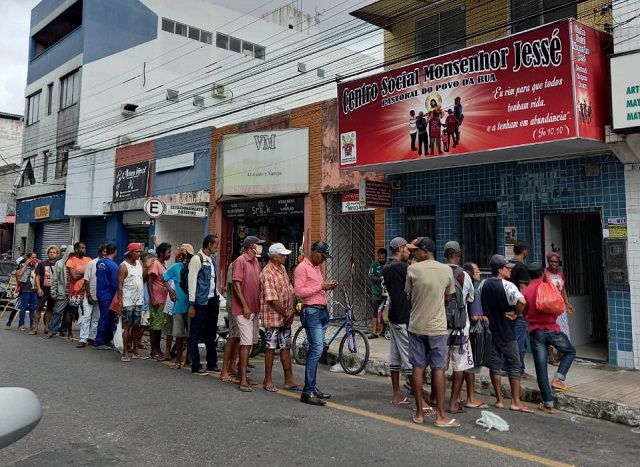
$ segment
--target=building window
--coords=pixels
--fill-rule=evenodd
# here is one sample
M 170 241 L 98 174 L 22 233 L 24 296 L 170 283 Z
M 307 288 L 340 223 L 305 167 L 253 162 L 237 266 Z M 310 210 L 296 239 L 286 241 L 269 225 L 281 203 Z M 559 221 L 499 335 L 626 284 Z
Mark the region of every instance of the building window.
M 36 182 L 33 168 L 33 164 L 35 161 L 35 155 L 26 160 L 26 165 L 25 163 L 24 169 L 21 176 L 20 186 L 23 187 L 34 185 Z
M 47 87 L 47 115 L 51 115 L 52 111 L 53 90 L 53 83 L 49 83 Z
M 175 24 L 175 34 L 181 35 L 185 37 L 187 37 L 188 28 L 187 25 L 177 22 Z
M 265 60 L 265 57 L 266 53 L 265 47 L 254 44 L 254 56 L 256 59 Z
M 66 177 L 67 173 L 68 159 L 68 151 L 65 149 L 58 149 L 56 156 L 55 178 L 58 179 Z
M 516 22 L 511 26 L 511 32 L 516 33 L 558 20 L 577 17 L 577 4 L 565 5 L 567 0 L 534 0 L 530 1 L 514 0 L 510 0 L 510 16 L 511 20 Z M 551 9 L 555 9 L 552 11 L 547 11 Z
M 60 95 L 60 111 L 77 103 L 79 99 L 80 78 L 78 69 L 72 73 L 60 79 L 61 84 Z
M 26 122 L 27 125 L 30 125 L 39 121 L 39 106 L 41 91 L 38 91 L 37 93 L 30 95 L 32 96 L 27 97 Z
M 162 26 L 161 26 L 163 31 L 171 33 L 174 33 L 175 29 L 175 21 L 166 18 L 162 18 Z
M 230 50 L 234 52 L 241 53 L 242 47 L 242 40 L 234 37 L 230 37 L 229 50 Z
M 497 253 L 497 205 L 495 201 L 488 201 L 484 202 L 478 202 L 464 203 L 461 205 L 462 223 L 462 247 L 465 262 L 474 262 L 482 268 L 487 265 L 491 256 Z
M 225 34 L 221 33 L 217 32 L 219 33 L 216 33 L 216 47 L 224 49 L 229 49 L 229 36 Z
M 42 181 L 43 183 L 47 182 L 48 176 L 48 170 L 49 158 L 50 154 L 49 151 L 44 151 L 43 156 L 43 164 Z
M 466 11 L 464 6 L 460 6 L 423 19 L 416 22 L 415 29 L 415 41 L 416 51 L 419 60 L 433 57 L 464 48 L 466 44 L 465 38 L 466 34 Z
M 188 36 L 190 39 L 199 40 L 200 38 L 200 29 L 190 26 L 189 25 L 188 32 Z
M 204 43 L 211 44 L 212 44 L 212 32 L 202 30 L 201 32 L 200 41 Z
M 410 240 L 414 239 L 420 236 L 429 236 L 435 243 L 436 239 L 436 226 L 435 205 L 424 205 L 422 206 L 409 206 L 405 208 L 405 224 L 406 238 Z

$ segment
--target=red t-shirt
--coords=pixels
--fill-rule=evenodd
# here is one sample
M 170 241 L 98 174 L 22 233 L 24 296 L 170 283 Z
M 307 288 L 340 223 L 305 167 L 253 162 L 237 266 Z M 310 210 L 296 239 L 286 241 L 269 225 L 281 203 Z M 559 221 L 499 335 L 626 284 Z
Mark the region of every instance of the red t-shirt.
M 429 120 L 428 124 L 429 132 L 429 136 L 432 138 L 437 138 L 441 136 L 441 123 L 439 118 L 435 117 L 431 117 Z
M 67 259 L 66 266 L 67 270 L 70 272 L 72 271 L 80 275 L 80 279 L 74 279 L 71 274 L 68 275 L 68 294 L 71 296 L 83 296 L 84 292 L 83 288 L 84 282 L 84 273 L 87 265 L 91 260 L 91 258 L 86 256 L 80 258 L 76 256 L 73 256 Z
M 150 293 L 152 300 L 156 305 L 160 304 L 164 305 L 168 294 L 168 291 L 164 285 L 163 276 L 166 270 L 166 266 L 157 259 L 155 259 L 149 268 L 148 274 L 153 276 Z
M 260 313 L 260 265 L 256 259 L 250 259 L 246 253 L 235 259 L 232 278 L 234 282 L 238 281 L 241 282 L 241 289 L 246 303 L 253 313 Z M 232 315 L 238 316 L 243 314 L 243 305 L 235 292 L 232 299 Z
M 447 131 L 449 134 L 453 134 L 455 131 L 458 124 L 455 115 L 451 114 L 446 117 L 445 123 Z
M 526 288 L 522 292 L 527 303 L 525 310 L 525 317 L 529 323 L 528 332 L 538 329 L 560 332 L 560 328 L 556 322 L 558 316 L 539 312 L 536 308 L 536 300 L 538 288 L 542 282 L 541 278 L 532 280 Z

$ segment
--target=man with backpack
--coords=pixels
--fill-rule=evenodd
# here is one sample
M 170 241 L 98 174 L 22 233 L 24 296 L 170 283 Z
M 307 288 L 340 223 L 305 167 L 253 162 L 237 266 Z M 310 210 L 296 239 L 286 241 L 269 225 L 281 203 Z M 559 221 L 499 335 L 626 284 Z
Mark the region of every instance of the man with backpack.
M 474 368 L 474 361 L 469 336 L 470 322 L 468 316 L 467 304 L 474 301 L 474 287 L 470 277 L 459 264 L 461 259 L 461 249 L 459 243 L 455 241 L 448 241 L 444 247 L 444 255 L 447 263 L 451 268 L 454 276 L 456 292 L 453 299 L 446 304 L 447 322 L 449 333 L 449 348 L 447 361 L 451 363 L 453 369 L 451 395 L 448 413 L 454 414 L 463 413 L 467 411 L 460 405 L 462 384 L 466 379 L 467 370 Z M 467 379 L 467 390 L 473 392 L 474 377 L 469 388 L 469 382 Z
M 217 273 L 216 268 L 216 263 L 213 257 L 217 252 L 219 242 L 216 235 L 207 235 L 203 240 L 202 249 L 192 257 L 187 266 L 181 273 L 181 285 L 187 286 L 189 301 L 189 308 L 188 315 L 191 319 L 190 328 L 189 346 L 191 357 L 192 374 L 205 376 L 211 371 L 218 371 L 216 346 L 215 342 L 219 309 L 219 298 L 216 286 Z M 198 344 L 201 340 L 205 344 L 207 365 L 206 370 L 202 368 Z M 188 277 L 188 283 L 184 284 L 183 277 Z
M 449 267 L 435 260 L 435 243 L 428 237 L 419 237 L 407 247 L 413 250 L 417 262 L 408 267 L 405 288 L 411 302 L 408 332 L 409 338 L 409 355 L 413 368 L 413 389 L 416 402 L 416 412 L 413 418 L 414 423 L 423 424 L 425 413 L 432 414 L 430 408 L 423 405 L 423 388 L 424 372 L 427 365 L 431 367 L 432 388 L 435 394 L 437 408 L 435 426 L 442 428 L 457 428 L 461 424 L 455 419 L 448 417 L 445 411 L 445 372 L 448 334 L 445 306 L 453 297 L 455 290 L 453 275 Z
M 562 332 L 556 321 L 558 315 L 544 312 L 538 308 L 537 298 L 539 289 L 543 282 L 542 276 L 544 269 L 542 263 L 535 262 L 530 264 L 528 270 L 531 281 L 522 292 L 527 302 L 525 313 L 528 325 L 530 340 L 536 371 L 537 381 L 543 401 L 538 405 L 538 409 L 547 414 L 552 414 L 554 410 L 553 390 L 563 392 L 569 389 L 564 381 L 576 355 L 576 351 L 566 334 Z M 563 354 L 551 384 L 550 385 L 547 366 L 548 358 L 548 346 L 553 346 Z

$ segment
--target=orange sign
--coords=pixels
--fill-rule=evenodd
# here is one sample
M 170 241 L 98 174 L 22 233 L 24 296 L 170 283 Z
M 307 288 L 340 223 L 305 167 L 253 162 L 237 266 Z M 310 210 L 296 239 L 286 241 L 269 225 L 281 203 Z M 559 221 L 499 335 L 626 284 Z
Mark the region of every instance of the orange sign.
M 44 219 L 50 217 L 50 205 L 42 205 L 44 206 L 39 206 L 35 208 L 35 219 Z

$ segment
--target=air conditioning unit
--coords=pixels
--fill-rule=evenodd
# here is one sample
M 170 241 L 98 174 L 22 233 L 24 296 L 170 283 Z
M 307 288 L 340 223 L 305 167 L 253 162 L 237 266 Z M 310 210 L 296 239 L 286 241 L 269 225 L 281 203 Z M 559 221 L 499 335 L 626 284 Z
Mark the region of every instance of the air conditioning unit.
M 307 72 L 307 68 L 306 64 L 300 62 L 297 66 L 298 72 L 302 73 L 306 73 Z
M 138 107 L 138 105 L 127 103 L 121 105 L 121 115 L 125 117 L 130 117 L 135 115 L 136 114 L 136 110 Z
M 127 135 L 122 135 L 117 137 L 117 145 L 120 146 L 126 146 L 131 144 L 131 137 Z
M 203 96 L 194 96 L 193 99 L 193 105 L 201 108 L 205 107 L 205 100 Z
M 226 97 L 225 93 L 226 91 L 225 86 L 221 84 L 215 84 L 211 95 L 215 98 L 222 98 Z
M 325 78 L 325 70 L 321 68 L 318 68 L 317 71 L 317 77 L 321 78 Z
M 167 89 L 166 92 L 166 100 L 174 102 L 177 102 L 178 100 L 179 95 L 179 91 L 171 89 Z

